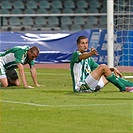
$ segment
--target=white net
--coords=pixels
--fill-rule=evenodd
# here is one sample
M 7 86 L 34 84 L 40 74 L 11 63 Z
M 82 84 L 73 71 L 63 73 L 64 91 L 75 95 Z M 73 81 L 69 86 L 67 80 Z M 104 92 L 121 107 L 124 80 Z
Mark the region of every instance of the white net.
M 122 72 L 127 72 L 124 74 L 128 77 L 126 78 L 130 77 L 133 78 L 133 0 L 114 0 L 114 25 L 115 43 L 115 66 Z

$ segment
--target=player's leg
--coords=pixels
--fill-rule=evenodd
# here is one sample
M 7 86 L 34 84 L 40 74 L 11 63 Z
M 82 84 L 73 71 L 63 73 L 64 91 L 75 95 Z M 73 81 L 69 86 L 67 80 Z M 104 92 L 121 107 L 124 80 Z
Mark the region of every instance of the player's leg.
M 1 87 L 8 87 L 8 82 L 7 78 L 3 78 L 3 74 L 2 77 L 0 74 L 0 79 Z
M 103 86 L 104 88 L 104 85 L 108 83 L 108 82 L 103 74 L 104 74 L 105 72 L 106 76 L 111 75 L 112 71 L 111 73 L 110 69 L 106 68 L 104 65 L 100 65 L 100 66 L 90 73 L 90 76 L 89 74 L 85 80 L 86 84 L 94 91 L 96 91 L 94 92 L 99 91 Z
M 12 79 L 8 79 L 8 86 L 20 86 L 20 80 L 18 79 L 14 79 L 16 80 Z
M 95 92 L 100 91 L 100 89 L 102 89 L 108 82 L 103 74 L 99 81 L 96 87 L 95 88 Z
M 122 83 L 127 87 L 133 87 L 133 82 L 130 81 L 120 77 L 116 77 L 116 79 L 120 81 Z M 106 78 L 103 76 L 103 78 L 102 78 L 105 84 L 108 82 Z M 102 81 L 101 84 L 100 82 L 98 82 L 102 85 Z M 114 77 L 114 76 L 113 75 L 113 77 Z
M 130 81 L 123 78 L 119 78 L 121 77 L 117 78 L 127 87 L 133 87 L 133 82 Z
M 98 66 L 99 67 L 95 69 L 91 74 L 94 79 L 99 80 L 102 75 L 104 75 L 108 81 L 112 83 L 117 87 L 121 90 L 119 91 L 125 91 L 126 90 L 126 86 L 113 74 L 108 66 L 104 64 L 102 64 Z
M 99 80 L 97 80 L 90 74 L 86 77 L 85 81 L 86 85 L 91 89 L 89 90 L 95 91 L 95 88 L 98 84 Z
M 17 70 L 12 70 L 8 71 L 7 69 L 6 73 L 8 80 L 8 86 L 20 86 L 20 81 L 18 77 L 18 75 L 16 71 Z
M 98 83 L 101 87 L 102 88 L 103 87 L 107 84 L 110 82 L 105 78 L 106 77 L 102 75 L 102 79 L 101 77 L 103 84 L 103 85 L 102 87 L 102 83 L 101 85 L 100 82 Z

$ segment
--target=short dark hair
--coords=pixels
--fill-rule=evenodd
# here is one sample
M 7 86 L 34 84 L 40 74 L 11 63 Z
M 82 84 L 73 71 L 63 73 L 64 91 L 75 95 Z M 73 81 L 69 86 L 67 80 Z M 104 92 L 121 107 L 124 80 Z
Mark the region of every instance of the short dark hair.
M 79 44 L 82 39 L 86 39 L 88 37 L 84 36 L 79 36 L 77 39 L 77 44 Z
M 31 52 L 36 51 L 37 54 L 39 54 L 40 50 L 37 46 L 33 46 L 30 48 Z

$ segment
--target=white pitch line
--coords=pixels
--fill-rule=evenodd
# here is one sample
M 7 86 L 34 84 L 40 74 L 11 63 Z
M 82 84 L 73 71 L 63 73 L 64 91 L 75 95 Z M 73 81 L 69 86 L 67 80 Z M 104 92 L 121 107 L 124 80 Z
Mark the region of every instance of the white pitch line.
M 33 106 L 35 106 L 40 107 L 38 106 L 43 107 L 78 107 L 85 106 L 83 107 L 88 106 L 118 106 L 127 105 L 127 103 L 115 104 L 74 104 L 70 105 L 72 104 L 68 105 L 52 105 L 42 104 L 30 103 L 22 102 L 12 101 L 0 100 L 1 103 L 6 103 L 19 104 Z
M 70 76 L 70 74 L 60 74 L 56 73 L 58 74 L 54 73 L 38 73 L 36 74 L 43 75 L 59 75 L 63 76 L 61 75 L 66 76 Z M 24 73 L 29 73 L 30 75 L 30 72 L 26 72 Z

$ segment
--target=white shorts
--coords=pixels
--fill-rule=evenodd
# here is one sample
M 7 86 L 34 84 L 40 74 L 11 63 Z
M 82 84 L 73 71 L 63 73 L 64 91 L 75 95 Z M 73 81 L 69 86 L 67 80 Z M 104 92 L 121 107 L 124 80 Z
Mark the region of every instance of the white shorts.
M 98 84 L 99 80 L 94 79 L 90 73 L 85 80 L 85 81 L 91 89 L 95 89 L 95 88 Z

